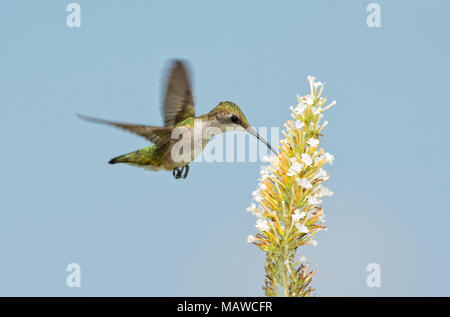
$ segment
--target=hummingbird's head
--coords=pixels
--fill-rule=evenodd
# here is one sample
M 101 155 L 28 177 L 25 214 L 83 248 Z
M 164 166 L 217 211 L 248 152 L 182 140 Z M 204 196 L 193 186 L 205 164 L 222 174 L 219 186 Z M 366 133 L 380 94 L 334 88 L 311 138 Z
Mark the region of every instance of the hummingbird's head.
M 256 137 L 262 142 L 271 150 L 276 154 L 278 154 L 272 148 L 270 144 L 258 134 L 254 128 L 250 126 L 244 114 L 241 110 L 234 102 L 225 101 L 220 103 L 208 114 L 215 119 L 219 128 L 224 131 L 229 130 L 237 130 L 246 131 Z
M 245 116 L 239 107 L 235 103 L 226 101 L 220 103 L 208 114 L 216 120 L 218 126 L 223 130 L 230 129 L 241 130 L 245 130 L 250 126 Z

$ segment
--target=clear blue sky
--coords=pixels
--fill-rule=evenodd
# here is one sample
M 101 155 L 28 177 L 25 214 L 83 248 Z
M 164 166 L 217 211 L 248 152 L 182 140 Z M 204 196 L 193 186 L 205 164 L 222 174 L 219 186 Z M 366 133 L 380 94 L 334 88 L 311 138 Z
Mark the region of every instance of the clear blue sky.
M 296 104 L 295 94 L 307 92 L 307 74 L 327 82 L 326 95 L 339 103 L 325 115 L 329 122 L 323 146 L 336 157 L 328 184 L 336 195 L 324 202 L 329 230 L 317 235 L 318 247 L 306 247 L 303 252 L 317 272 L 312 282 L 319 296 L 450 295 L 450 219 L 448 125 L 450 59 L 448 1 L 377 1 L 381 6 L 382 28 L 367 28 L 367 1 L 81 1 L 81 29 L 66 27 L 66 1 L 7 1 L 0 6 L 0 130 L 2 149 L 0 188 L 0 295 L 58 295 L 62 296 L 121 295 L 161 295 L 260 296 L 264 275 L 264 253 L 245 242 L 248 234 L 254 234 L 255 217 L 245 211 L 257 182 L 261 163 L 193 163 L 188 179 L 177 182 L 169 172 L 151 172 L 127 166 L 108 166 L 108 159 L 149 144 L 143 139 L 111 128 L 89 124 L 76 118 L 76 112 L 117 120 L 161 124 L 160 108 L 163 72 L 172 57 L 190 60 L 198 113 L 207 112 L 221 100 L 235 100 L 255 126 L 281 126 L 289 117 L 289 106 Z M 366 264 L 373 262 L 381 264 L 382 288 L 366 287 Z M 81 264 L 81 288 L 67 288 L 65 265 L 73 262 Z

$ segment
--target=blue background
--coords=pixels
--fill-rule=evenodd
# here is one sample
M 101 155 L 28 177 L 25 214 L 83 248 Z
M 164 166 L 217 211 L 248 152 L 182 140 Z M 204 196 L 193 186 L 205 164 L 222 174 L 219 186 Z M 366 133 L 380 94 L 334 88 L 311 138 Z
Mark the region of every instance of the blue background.
M 259 296 L 264 277 L 264 253 L 246 242 L 247 234 L 255 234 L 255 217 L 245 211 L 257 182 L 261 163 L 193 163 L 187 180 L 177 181 L 167 172 L 151 172 L 123 165 L 108 166 L 109 158 L 149 145 L 145 140 L 122 131 L 83 122 L 75 116 L 75 112 L 124 121 L 161 124 L 160 108 L 164 73 L 171 57 L 190 60 L 198 113 L 205 113 L 222 100 L 236 101 L 254 126 L 280 126 L 289 118 L 289 107 L 296 104 L 295 94 L 307 94 L 307 74 L 327 82 L 325 94 L 339 103 L 325 114 L 330 123 L 325 131 L 324 148 L 336 156 L 336 164 L 327 168 L 331 175 L 328 185 L 336 194 L 324 203 L 329 231 L 317 234 L 318 247 L 304 247 L 303 253 L 317 271 L 312 282 L 319 296 L 450 295 L 449 166 L 448 136 L 450 51 L 448 14 L 450 5 L 447 1 L 380 1 L 382 28 L 368 28 L 366 22 L 368 1 L 81 1 L 81 28 L 66 27 L 66 1 L 7 1 L 0 6 L 0 133 L 1 137 L 0 194 L 0 295 L 105 295 L 162 295 Z M 65 267 L 73 261 L 81 265 L 81 288 L 67 288 Z M 381 264 L 381 288 L 366 287 L 366 265 L 372 262 Z

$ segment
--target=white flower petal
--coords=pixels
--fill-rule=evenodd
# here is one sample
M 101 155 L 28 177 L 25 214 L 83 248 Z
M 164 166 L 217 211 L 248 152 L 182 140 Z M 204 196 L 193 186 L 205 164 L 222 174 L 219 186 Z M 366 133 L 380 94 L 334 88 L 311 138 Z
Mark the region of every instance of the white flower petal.
M 314 138 L 310 138 L 309 140 L 308 138 L 307 144 L 313 147 L 317 147 L 320 141 L 319 140 Z
M 323 83 L 319 81 L 320 82 L 314 82 L 313 85 L 315 89 L 316 87 L 316 89 L 324 85 L 323 84 Z
M 305 178 L 303 178 L 299 179 L 301 178 L 297 179 L 298 183 L 298 185 L 306 189 L 309 189 L 313 187 L 309 180 Z
M 302 115 L 306 109 L 307 107 L 308 106 L 302 103 L 298 103 L 295 109 L 294 110 L 297 115 Z
M 322 196 L 326 196 L 330 197 L 334 195 L 334 193 L 326 187 L 321 185 L 319 187 L 319 195 Z
M 325 214 L 323 214 L 319 216 L 319 221 L 323 223 L 327 220 L 325 220 L 326 218 Z
M 334 159 L 335 159 L 333 155 L 327 152 L 323 154 L 328 163 L 330 163 L 330 165 L 333 165 Z
M 292 215 L 292 217 L 291 215 L 293 221 L 295 222 L 299 221 L 299 220 L 304 218 L 306 215 L 306 213 L 304 211 L 300 212 L 300 209 L 296 209 Z
M 295 128 L 297 129 L 301 129 L 304 125 L 304 123 L 302 121 L 298 120 L 296 120 L 294 124 Z
M 264 218 L 259 218 L 255 226 L 259 231 L 268 231 L 270 229 L 267 220 L 263 219 Z
M 328 174 L 324 169 L 320 168 L 314 175 L 313 178 L 316 179 L 326 179 L 328 178 Z
M 313 105 L 314 103 L 315 97 L 312 95 L 308 95 L 304 97 L 304 101 L 306 104 L 307 105 Z
M 307 199 L 309 204 L 312 205 L 317 205 L 323 202 L 321 201 L 323 200 L 320 200 L 317 198 L 313 196 L 308 196 L 308 198 Z
M 300 233 L 308 233 L 309 231 L 308 229 L 304 224 L 296 223 L 296 225 L 295 225 Z
M 305 153 L 301 154 L 301 161 L 307 166 L 311 166 L 313 162 L 310 155 Z
M 318 105 L 317 107 L 313 107 L 312 111 L 313 115 L 319 115 L 322 111 L 322 110 Z

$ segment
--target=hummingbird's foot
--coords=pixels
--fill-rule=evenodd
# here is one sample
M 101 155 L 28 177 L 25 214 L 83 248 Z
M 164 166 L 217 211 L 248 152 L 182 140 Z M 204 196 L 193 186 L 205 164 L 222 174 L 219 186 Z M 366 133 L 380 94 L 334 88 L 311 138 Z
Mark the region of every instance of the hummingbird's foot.
M 180 179 L 182 177 L 182 173 L 184 168 L 180 169 L 178 168 L 174 168 L 173 171 L 173 173 L 172 173 L 175 178 L 176 179 Z
M 189 170 L 189 165 L 186 165 L 180 169 L 178 168 L 174 168 L 172 173 L 175 179 L 186 178 L 188 174 Z M 184 176 L 183 174 L 184 171 Z
M 188 174 L 189 170 L 189 165 L 187 165 L 181 169 L 184 170 L 185 170 L 183 177 L 184 178 L 186 178 Z

